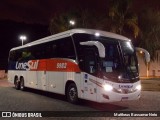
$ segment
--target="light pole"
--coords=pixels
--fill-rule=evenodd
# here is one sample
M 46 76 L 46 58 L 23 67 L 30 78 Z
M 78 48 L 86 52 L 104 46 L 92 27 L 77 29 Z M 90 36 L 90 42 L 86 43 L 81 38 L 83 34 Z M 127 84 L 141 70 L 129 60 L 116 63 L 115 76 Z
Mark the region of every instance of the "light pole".
M 23 45 L 24 40 L 28 39 L 27 38 L 25 35 L 21 35 L 19 38 L 22 42 L 22 47 Z

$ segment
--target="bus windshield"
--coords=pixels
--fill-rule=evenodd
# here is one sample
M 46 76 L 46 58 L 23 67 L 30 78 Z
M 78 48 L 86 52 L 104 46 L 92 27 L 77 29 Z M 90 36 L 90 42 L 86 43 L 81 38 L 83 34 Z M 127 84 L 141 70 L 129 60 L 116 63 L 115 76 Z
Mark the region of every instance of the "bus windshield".
M 131 42 L 127 40 L 122 40 L 113 38 L 105 37 L 101 36 L 97 37 L 95 35 L 81 34 L 76 34 L 72 37 L 74 38 L 77 49 L 78 56 L 81 61 L 81 55 L 85 54 L 82 52 L 80 52 L 82 47 L 85 45 L 78 46 L 80 45 L 80 42 L 93 41 L 97 41 L 103 44 L 103 45 L 105 49 L 105 56 L 104 58 L 99 55 L 99 59 L 98 59 L 93 63 L 97 63 L 98 65 L 98 66 L 94 75 L 95 75 L 105 80 L 117 82 L 126 82 L 130 83 L 131 82 L 135 82 L 139 80 L 138 75 L 138 64 L 135 52 L 135 50 Z M 82 69 L 84 71 L 89 73 L 91 73 L 84 69 Z M 86 46 L 84 47 L 90 48 L 92 47 L 90 46 Z M 84 64 L 84 66 L 87 65 L 89 64 Z M 80 67 L 82 68 L 81 65 L 80 63 Z M 96 58 L 98 57 L 97 55 Z M 88 67 L 90 66 L 85 66 Z
M 105 47 L 105 58 L 101 58 L 101 68 L 103 75 L 103 79 L 106 79 L 111 81 L 120 82 L 136 82 L 138 79 L 138 64 L 134 48 L 130 41 L 109 40 L 107 37 L 108 40 L 100 40 L 103 44 Z
M 131 76 L 130 77 L 130 79 L 136 79 L 138 76 L 138 64 L 134 48 L 132 44 L 130 43 L 132 42 L 120 42 L 121 46 L 124 59 L 124 65 L 126 69 L 127 75 Z

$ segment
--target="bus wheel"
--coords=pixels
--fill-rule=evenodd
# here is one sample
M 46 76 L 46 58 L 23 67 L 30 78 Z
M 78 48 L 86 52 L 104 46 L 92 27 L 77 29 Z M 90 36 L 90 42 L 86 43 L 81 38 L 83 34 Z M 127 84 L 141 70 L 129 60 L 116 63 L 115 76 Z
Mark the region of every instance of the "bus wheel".
M 78 101 L 78 94 L 76 85 L 73 83 L 72 83 L 68 86 L 67 93 L 67 100 L 71 103 L 76 104 Z
M 14 85 L 15 83 L 15 87 L 18 91 L 20 88 L 20 83 L 18 79 L 19 78 L 15 78 L 15 82 Z
M 20 90 L 24 91 L 25 89 L 24 82 L 24 78 L 21 78 L 20 81 Z

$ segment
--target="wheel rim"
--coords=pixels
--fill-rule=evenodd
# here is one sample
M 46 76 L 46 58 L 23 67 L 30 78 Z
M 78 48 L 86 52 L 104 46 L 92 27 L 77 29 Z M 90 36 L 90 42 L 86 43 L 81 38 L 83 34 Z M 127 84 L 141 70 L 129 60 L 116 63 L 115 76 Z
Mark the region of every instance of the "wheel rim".
M 18 80 L 16 80 L 15 85 L 16 88 L 18 88 L 18 82 L 19 84 Z
M 23 81 L 21 81 L 21 85 L 20 86 L 22 90 L 24 88 Z
M 74 101 L 77 95 L 77 91 L 75 87 L 74 89 L 73 86 L 69 91 L 69 96 L 72 101 Z

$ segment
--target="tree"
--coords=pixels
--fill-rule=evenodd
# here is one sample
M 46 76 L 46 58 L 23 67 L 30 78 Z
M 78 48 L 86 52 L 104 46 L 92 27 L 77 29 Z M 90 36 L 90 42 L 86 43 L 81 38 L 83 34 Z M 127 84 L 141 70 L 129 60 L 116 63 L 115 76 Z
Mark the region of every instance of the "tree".
M 50 33 L 53 34 L 65 31 L 76 27 L 77 28 L 96 28 L 95 21 L 96 20 L 92 18 L 95 18 L 94 15 L 87 10 L 86 9 L 82 10 L 83 9 L 78 9 L 76 10 L 71 10 L 64 13 L 54 15 L 54 16 L 51 20 L 49 26 Z M 69 23 L 70 20 L 74 20 L 75 21 L 75 25 L 73 26 L 72 27 Z
M 51 34 L 53 34 L 65 31 L 69 29 L 69 16 L 70 18 L 69 13 L 64 13 L 60 15 L 58 14 L 54 15 L 54 16 L 51 20 L 49 26 L 49 30 Z
M 160 11 L 158 10 L 146 9 L 148 10 L 143 11 L 143 12 L 140 16 L 140 27 L 142 32 L 141 33 L 139 46 L 140 46 L 148 50 L 151 56 L 151 58 L 153 61 L 156 57 L 155 53 L 157 52 L 155 51 L 160 49 Z
M 83 28 L 94 28 L 95 26 L 95 22 L 94 24 L 95 20 L 94 17 L 95 19 L 95 17 L 91 11 L 90 13 L 87 9 L 81 10 L 83 9 L 79 9 L 77 12 L 78 15 L 79 13 L 78 26 L 78 27 Z
M 139 33 L 138 20 L 138 19 L 137 15 L 132 12 L 131 10 L 131 6 L 132 0 L 110 0 L 109 15 L 109 20 L 108 20 L 110 24 L 110 31 L 113 32 L 124 35 L 128 34 L 129 30 L 131 30 L 135 38 L 136 37 L 137 37 Z

